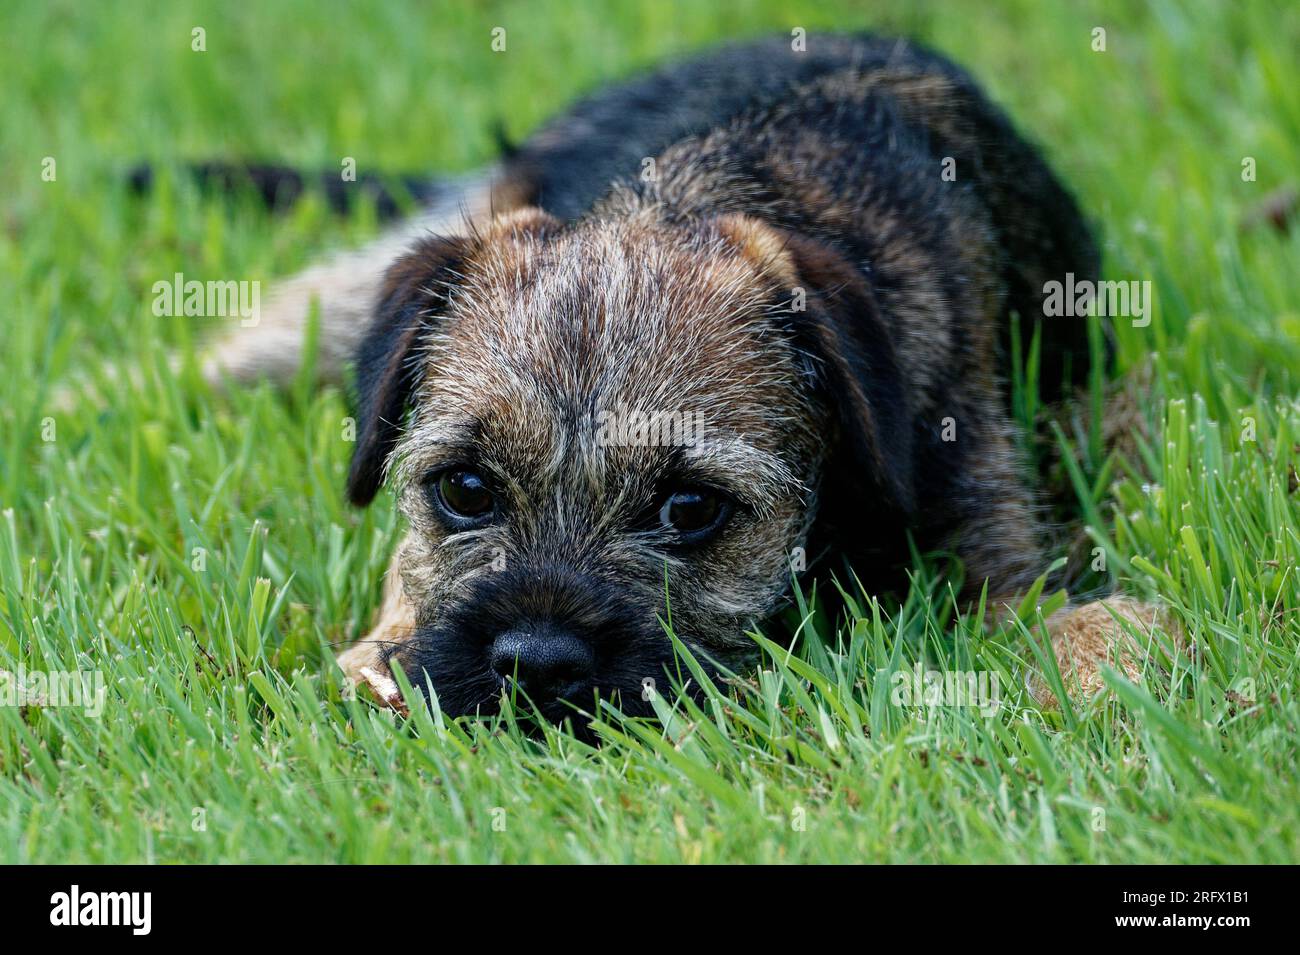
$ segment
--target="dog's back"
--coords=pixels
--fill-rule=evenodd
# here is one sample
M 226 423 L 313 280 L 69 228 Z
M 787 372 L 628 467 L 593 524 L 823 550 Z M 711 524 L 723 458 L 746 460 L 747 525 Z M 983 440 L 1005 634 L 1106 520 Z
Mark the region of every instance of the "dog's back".
M 619 180 L 645 178 L 646 163 L 680 140 L 699 137 L 743 118 L 786 108 L 813 134 L 821 127 L 846 138 L 836 142 L 846 167 L 882 145 L 882 137 L 902 128 L 916 140 L 909 159 L 928 164 L 924 170 L 898 168 L 887 184 L 900 189 L 918 176 L 938 182 L 950 170 L 954 184 L 968 184 L 986 208 L 996 235 L 1006 307 L 1019 313 L 1025 354 L 1042 312 L 1044 283 L 1073 275 L 1095 280 L 1100 265 L 1097 247 L 1077 205 L 1034 148 L 1019 135 L 1003 113 L 990 103 L 965 71 L 921 45 L 893 38 L 831 35 L 806 38 L 806 49 L 796 50 L 787 36 L 728 45 L 665 67 L 586 97 L 536 131 L 503 165 L 509 195 L 567 220 L 582 216 Z M 1086 378 L 1088 351 L 1085 323 L 1065 321 L 1041 324 L 1043 398 L 1051 400 Z M 838 84 L 856 102 L 836 101 L 834 76 L 858 75 L 867 96 L 853 96 L 852 84 Z M 1009 350 L 1010 321 L 999 327 L 1003 354 Z M 819 83 L 833 92 L 810 96 L 808 91 Z
M 499 167 L 459 180 L 408 180 L 408 193 L 432 198 L 430 206 L 367 248 L 338 257 L 284 283 L 263 310 L 263 329 L 220 344 L 205 368 L 210 381 L 228 375 L 240 380 L 264 376 L 287 381 L 297 368 L 302 332 L 314 298 L 321 312 L 319 373 L 338 379 L 367 325 L 384 267 L 409 243 L 423 234 L 461 231 L 464 222 L 529 203 L 567 221 L 584 215 L 618 180 L 635 181 L 667 147 L 799 98 L 800 91 L 836 75 L 859 73 L 872 90 L 871 103 L 857 105 L 855 139 L 842 144 L 847 157 L 876 148 L 881 129 L 869 125 L 886 114 L 910 131 L 917 144 L 913 157 L 928 164 L 924 174 L 938 180 L 949 168 L 955 176 L 954 192 L 972 185 L 995 230 L 1006 309 L 1019 312 L 1025 354 L 1036 327 L 1042 332 L 1040 375 L 1043 397 L 1049 401 L 1086 378 L 1088 349 L 1085 323 L 1072 321 L 1040 322 L 1044 283 L 1073 273 L 1077 279 L 1096 278 L 1099 262 L 1096 246 L 1075 202 L 1040 157 L 960 67 L 915 43 L 889 38 L 813 34 L 799 51 L 786 36 L 726 45 L 600 89 L 563 111 L 503 157 Z M 269 197 L 297 194 L 305 181 L 298 171 L 256 166 L 253 182 Z M 400 205 L 373 176 L 364 185 L 385 210 Z M 1010 352 L 1010 319 L 998 323 L 1001 352 Z M 240 178 L 224 166 L 214 180 L 225 185 Z M 916 172 L 899 168 L 895 183 Z M 213 166 L 204 166 L 204 177 L 214 179 Z

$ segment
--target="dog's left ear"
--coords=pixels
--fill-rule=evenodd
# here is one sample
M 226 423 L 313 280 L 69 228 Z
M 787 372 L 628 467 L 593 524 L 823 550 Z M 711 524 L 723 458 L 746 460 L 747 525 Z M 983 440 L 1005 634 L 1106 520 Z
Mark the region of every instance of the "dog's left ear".
M 463 282 L 471 260 L 495 243 L 540 241 L 560 228 L 560 223 L 542 210 L 524 206 L 499 216 L 467 237 L 432 237 L 421 240 L 387 270 L 376 310 L 355 355 L 358 402 L 358 436 L 347 481 L 347 494 L 354 505 L 365 506 L 373 499 L 383 482 L 387 464 L 401 436 L 406 413 L 424 372 L 419 348 L 427 333 L 445 312 L 453 289 Z
M 831 466 L 853 469 L 863 483 L 883 493 L 898 510 L 907 515 L 915 509 L 914 466 L 914 427 L 910 405 L 890 333 L 874 292 L 862 273 L 842 252 L 818 240 L 771 226 L 747 216 L 729 214 L 716 220 L 717 229 L 792 299 L 791 318 L 795 345 L 814 359 L 818 387 L 839 416 L 841 449 L 847 459 Z
M 422 240 L 388 269 L 373 319 L 356 352 L 356 384 L 358 400 L 357 440 L 347 480 L 348 497 L 355 506 L 367 506 L 382 485 L 387 462 L 398 441 L 409 402 L 420 378 L 417 351 L 419 342 L 446 305 L 448 288 L 466 253 L 468 239 L 435 237 Z

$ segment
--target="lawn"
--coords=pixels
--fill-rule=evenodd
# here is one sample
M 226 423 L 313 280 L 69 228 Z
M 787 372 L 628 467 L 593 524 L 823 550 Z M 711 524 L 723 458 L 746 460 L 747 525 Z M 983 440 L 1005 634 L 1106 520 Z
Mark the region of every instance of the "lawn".
M 76 3 L 16 0 L 0 9 L 0 157 L 6 170 L 0 222 L 0 668 L 28 674 L 78 671 L 103 677 L 103 706 L 0 705 L 0 862 L 545 861 L 1300 862 L 1300 490 L 1300 231 L 1240 225 L 1267 195 L 1300 176 L 1300 6 L 1290 2 L 982 3 L 740 2 L 357 4 Z M 604 712 L 596 749 L 558 730 L 531 739 L 513 717 L 459 725 L 418 706 L 409 721 L 343 691 L 331 655 L 366 628 L 399 527 L 384 501 L 362 513 L 344 503 L 346 393 L 302 379 L 293 389 L 213 394 L 188 366 L 173 374 L 165 356 L 190 353 L 229 320 L 154 317 L 151 286 L 176 274 L 272 282 L 331 247 L 361 242 L 378 229 L 372 209 L 340 217 L 314 197 L 275 217 L 244 198 L 205 197 L 176 176 L 142 199 L 125 188 L 132 163 L 243 156 L 330 170 L 352 156 L 361 170 L 467 170 L 491 158 L 495 122 L 517 138 L 577 93 L 635 68 L 724 37 L 800 28 L 905 31 L 965 62 L 1049 154 L 1102 232 L 1108 277 L 1152 282 L 1152 321 L 1118 328 L 1120 366 L 1150 369 L 1149 437 L 1125 460 L 1096 455 L 1085 430 L 1062 431 L 1081 464 L 1070 480 L 1106 577 L 1120 589 L 1168 602 L 1192 646 L 1088 705 L 1046 713 L 1022 691 L 1035 613 L 997 630 L 956 612 L 936 567 L 923 564 L 901 608 L 840 575 L 854 615 L 847 622 L 810 611 L 767 632 L 761 669 L 709 691 L 701 708 L 660 698 L 662 721 L 635 723 Z M 1003 693 L 996 712 L 898 702 L 891 690 L 919 659 L 932 668 L 996 673 Z M 102 377 L 106 360 L 146 370 L 108 402 L 67 401 L 66 388 Z M 490 49 L 495 26 L 507 28 L 506 52 Z

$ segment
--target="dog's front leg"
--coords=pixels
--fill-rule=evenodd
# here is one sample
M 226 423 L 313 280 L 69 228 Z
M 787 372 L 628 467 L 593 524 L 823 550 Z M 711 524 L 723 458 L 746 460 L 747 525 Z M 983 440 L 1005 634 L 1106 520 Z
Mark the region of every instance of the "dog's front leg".
M 1105 688 L 1101 672 L 1103 664 L 1114 667 L 1135 682 L 1155 647 L 1157 629 L 1170 637 L 1175 648 L 1183 647 L 1183 633 L 1174 618 L 1162 604 L 1119 595 L 1084 603 L 1072 603 L 1053 613 L 1043 622 L 1066 691 L 1074 702 L 1083 703 Z M 976 546 L 975 560 L 996 558 L 999 563 L 994 576 L 968 577 L 968 593 L 973 582 L 981 586 L 987 577 L 994 620 L 1007 620 L 1045 564 L 1043 559 L 1028 565 L 1015 558 L 1014 548 L 1006 549 L 1004 541 L 993 545 L 985 541 Z M 1032 697 L 1044 708 L 1055 708 L 1059 703 L 1044 674 L 1036 667 L 1030 673 L 1026 684 Z
M 1176 649 L 1184 645 L 1182 630 L 1167 609 L 1160 604 L 1123 596 L 1114 596 L 1080 605 L 1068 606 L 1051 615 L 1045 622 L 1054 655 L 1067 692 L 1075 702 L 1087 701 L 1105 688 L 1100 667 L 1107 665 L 1114 667 L 1132 682 L 1139 679 L 1146 661 L 1155 651 L 1157 630 L 1167 634 Z M 1034 671 L 1028 681 L 1029 692 L 1040 705 L 1053 709 L 1059 704 L 1042 673 Z
M 401 712 L 405 712 L 405 706 L 386 660 L 385 651 L 395 645 L 404 645 L 413 638 L 417 626 L 414 609 L 406 598 L 399 569 L 400 547 L 386 574 L 383 598 L 373 627 L 364 637 L 338 656 L 337 662 L 347 678 L 354 684 L 366 684 L 379 699 Z
M 995 437 L 978 457 L 984 464 L 976 495 L 964 502 L 963 513 L 967 515 L 950 543 L 966 568 L 965 597 L 974 602 L 987 581 L 994 620 L 1005 620 L 1049 563 L 1043 549 L 1044 534 L 1035 514 L 1032 497 L 1018 474 L 1008 441 Z M 1102 600 L 1069 605 L 1049 616 L 1044 624 L 1066 691 L 1075 702 L 1083 702 L 1104 689 L 1101 666 L 1112 665 L 1135 681 L 1152 650 L 1156 629 L 1168 634 L 1177 648 L 1183 644 L 1182 632 L 1166 609 L 1158 604 L 1123 596 L 1114 596 Z M 1045 708 L 1059 704 L 1042 673 L 1035 669 L 1026 683 L 1033 698 Z

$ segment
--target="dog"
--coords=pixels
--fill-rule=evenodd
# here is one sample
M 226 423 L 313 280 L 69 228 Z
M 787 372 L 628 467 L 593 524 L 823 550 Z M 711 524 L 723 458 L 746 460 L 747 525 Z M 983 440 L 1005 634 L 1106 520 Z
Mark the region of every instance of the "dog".
M 388 483 L 409 529 L 394 554 L 375 628 L 338 659 L 344 671 L 398 707 L 394 662 L 451 715 L 496 712 L 503 694 L 520 693 L 547 719 L 561 720 L 605 697 L 632 714 L 647 712 L 642 686 L 674 669 L 673 633 L 710 672 L 747 666 L 755 652 L 747 632 L 787 605 L 798 570 L 842 558 L 871 589 L 899 589 L 912 547 L 958 557 L 962 599 L 1012 607 L 1049 565 L 1034 480 L 1018 453 L 1006 386 L 1014 313 L 1026 346 L 1038 334 L 1045 398 L 1063 399 L 1090 371 L 1086 320 L 1042 317 L 1046 283 L 1099 275 L 1099 253 L 1083 214 L 1042 158 L 961 68 L 913 42 L 861 35 L 811 37 L 800 51 L 786 37 L 734 44 L 606 88 L 572 106 L 487 170 L 425 191 L 426 210 L 367 247 L 312 268 L 282 285 L 259 325 L 219 344 L 203 367 L 211 381 L 288 380 L 298 368 L 308 311 L 320 308 L 320 372 L 336 379 L 356 368 L 357 438 L 346 490 L 362 508 Z M 1116 642 L 1168 622 L 1154 606 L 1120 598 L 1065 609 L 1046 621 L 1059 666 L 1084 693 L 1101 689 L 1100 663 L 1114 658 L 1132 677 L 1139 663 Z M 1040 675 L 1031 689 L 1048 706 L 1054 699 Z

